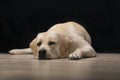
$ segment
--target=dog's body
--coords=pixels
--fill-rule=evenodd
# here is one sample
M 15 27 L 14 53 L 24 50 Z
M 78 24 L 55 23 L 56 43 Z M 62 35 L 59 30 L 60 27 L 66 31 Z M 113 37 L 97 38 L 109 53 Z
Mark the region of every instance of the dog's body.
M 30 43 L 30 48 L 22 49 L 14 49 L 9 51 L 9 53 L 14 54 L 24 54 L 33 53 L 35 57 L 37 57 L 39 59 L 48 59 L 63 58 L 68 57 L 70 59 L 80 59 L 84 57 L 95 57 L 96 55 L 96 53 L 94 49 L 92 48 L 91 43 L 91 39 L 88 33 L 82 26 L 77 23 L 73 22 L 67 22 L 65 23 L 57 24 L 50 28 L 47 32 L 39 33 L 35 39 Z

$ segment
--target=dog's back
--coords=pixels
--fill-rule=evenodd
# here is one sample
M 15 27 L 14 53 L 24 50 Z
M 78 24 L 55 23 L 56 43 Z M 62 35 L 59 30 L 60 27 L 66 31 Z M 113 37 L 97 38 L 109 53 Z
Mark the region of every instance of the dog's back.
M 75 38 L 74 39 L 79 36 L 81 36 L 90 44 L 91 44 L 91 40 L 90 36 L 85 28 L 81 25 L 75 22 L 70 21 L 72 22 L 60 23 L 55 25 L 48 30 L 48 32 L 51 32 L 49 33 L 54 32 L 55 32 L 63 34 L 67 36 L 68 36 L 68 37 L 73 39 L 74 36 Z

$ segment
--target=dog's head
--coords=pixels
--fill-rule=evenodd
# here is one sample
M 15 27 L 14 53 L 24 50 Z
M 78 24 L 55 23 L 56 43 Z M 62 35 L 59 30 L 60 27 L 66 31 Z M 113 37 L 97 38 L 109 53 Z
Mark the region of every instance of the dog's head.
M 49 33 L 45 32 L 43 33 L 39 33 L 35 39 L 30 43 L 30 47 L 33 51 L 34 56 L 35 56 L 39 59 L 50 59 L 63 57 L 67 57 L 68 53 L 69 53 L 69 49 L 71 41 L 70 39 L 62 34 L 58 33 Z

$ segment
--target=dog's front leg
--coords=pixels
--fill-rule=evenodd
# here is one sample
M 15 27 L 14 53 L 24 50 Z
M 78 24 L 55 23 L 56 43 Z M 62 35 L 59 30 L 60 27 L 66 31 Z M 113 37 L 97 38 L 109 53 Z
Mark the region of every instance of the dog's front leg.
M 15 55 L 19 55 L 28 54 L 32 54 L 33 52 L 30 48 L 27 48 L 23 49 L 13 49 L 9 51 L 10 54 Z
M 92 47 L 91 45 L 87 45 L 81 48 L 77 48 L 73 53 L 69 54 L 68 58 L 69 56 L 69 59 L 74 60 L 78 60 L 85 57 L 95 57 L 96 56 L 96 52 L 95 51 Z

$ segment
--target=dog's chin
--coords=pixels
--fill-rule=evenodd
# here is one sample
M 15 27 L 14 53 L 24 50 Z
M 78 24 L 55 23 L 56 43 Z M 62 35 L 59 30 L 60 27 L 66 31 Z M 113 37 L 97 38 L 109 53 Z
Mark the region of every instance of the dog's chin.
M 53 55 L 48 54 L 50 55 L 46 55 L 48 56 L 41 58 L 43 57 L 38 56 L 34 56 L 35 59 L 42 60 L 49 60 L 56 59 L 60 58 L 56 55 L 51 54 Z
M 38 58 L 38 60 L 52 60 L 52 58 Z
M 57 58 L 41 58 L 37 57 L 36 59 L 41 60 L 48 60 L 59 59 Z

